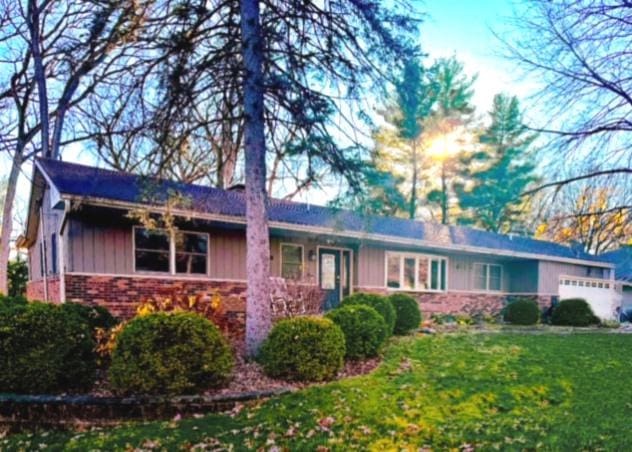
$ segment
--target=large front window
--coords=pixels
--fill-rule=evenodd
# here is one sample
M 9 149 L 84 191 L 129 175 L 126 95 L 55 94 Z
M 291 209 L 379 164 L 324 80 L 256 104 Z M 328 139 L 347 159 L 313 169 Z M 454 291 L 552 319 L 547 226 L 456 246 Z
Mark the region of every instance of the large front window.
M 502 283 L 502 267 L 497 264 L 475 263 L 473 268 L 474 272 L 474 289 L 484 291 L 501 291 Z
M 420 254 L 407 253 L 387 252 L 386 257 L 386 285 L 388 288 L 412 291 L 445 291 L 447 286 L 447 259 L 442 257 L 424 255 Z
M 164 230 L 152 230 L 136 226 L 134 230 L 134 245 L 135 271 L 140 272 L 154 272 L 176 274 L 207 275 L 208 271 L 208 234 L 202 233 L 177 231 L 171 232 Z

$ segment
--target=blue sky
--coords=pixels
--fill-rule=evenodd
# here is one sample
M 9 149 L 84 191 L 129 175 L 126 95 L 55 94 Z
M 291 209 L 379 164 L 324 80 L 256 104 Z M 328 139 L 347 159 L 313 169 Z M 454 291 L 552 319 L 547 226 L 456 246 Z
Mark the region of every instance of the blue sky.
M 521 80 L 511 63 L 501 57 L 502 45 L 494 35 L 492 30 L 504 37 L 508 35 L 510 28 L 508 22 L 514 11 L 520 4 L 510 0 L 427 0 L 414 3 L 418 10 L 427 14 L 426 22 L 421 25 L 420 44 L 431 60 L 438 57 L 447 57 L 453 55 L 465 63 L 466 71 L 471 74 L 478 73 L 478 78 L 476 86 L 475 103 L 480 114 L 487 112 L 494 94 L 500 91 L 504 91 L 522 98 L 526 98 L 535 86 L 527 80 Z
M 502 49 L 501 43 L 493 35 L 492 30 L 505 36 L 509 33 L 508 19 L 513 13 L 515 5 L 520 6 L 520 2 L 509 0 L 435 0 L 414 1 L 413 5 L 427 16 L 420 29 L 420 45 L 428 55 L 428 62 L 439 57 L 448 57 L 454 55 L 464 63 L 466 70 L 470 75 L 478 73 L 474 102 L 480 115 L 488 111 L 495 93 L 504 91 L 524 99 L 534 88 L 534 84 L 527 80 L 517 78 L 515 68 L 500 56 Z M 81 146 L 72 146 L 64 149 L 64 160 L 93 163 L 93 158 L 86 152 L 82 152 Z M 28 198 L 29 189 L 28 178 L 21 177 L 17 199 L 18 209 L 23 211 Z M 328 196 L 317 191 L 306 195 L 307 200 L 317 203 L 323 203 L 327 201 Z M 0 158 L 0 176 L 8 176 L 8 159 L 3 154 Z M 23 174 L 27 177 L 31 173 L 30 165 L 24 165 Z

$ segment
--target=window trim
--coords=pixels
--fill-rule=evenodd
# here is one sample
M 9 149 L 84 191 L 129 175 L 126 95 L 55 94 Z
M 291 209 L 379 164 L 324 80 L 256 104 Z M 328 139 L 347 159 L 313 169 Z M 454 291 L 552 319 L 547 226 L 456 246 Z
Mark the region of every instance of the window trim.
M 303 280 L 305 276 L 305 249 L 304 245 L 299 243 L 285 242 L 280 242 L 279 249 L 279 277 L 287 279 L 283 277 L 283 247 L 300 247 L 301 251 L 301 270 L 300 279 Z
M 210 234 L 206 232 L 178 229 L 170 231 L 164 228 L 156 228 L 150 230 L 167 232 L 169 243 L 169 270 L 166 272 L 161 271 L 139 270 L 136 269 L 136 245 L 135 234 L 137 229 L 151 229 L 140 225 L 134 225 L 132 228 L 132 251 L 131 256 L 133 273 L 137 274 L 154 275 L 168 275 L 180 278 L 198 277 L 209 277 L 210 273 Z M 194 273 L 176 273 L 176 247 L 175 234 L 177 233 L 194 234 L 206 236 L 207 241 L 206 260 L 206 274 Z M 202 253 L 193 253 L 195 254 L 202 255 Z
M 478 262 L 474 262 L 472 265 L 472 289 L 477 292 L 484 293 L 499 293 L 503 291 L 503 275 L 504 271 L 503 264 L 498 263 Z M 475 281 L 476 277 L 475 268 L 476 265 L 481 265 L 487 267 L 486 274 L 486 280 L 484 289 L 480 289 L 475 287 Z M 490 268 L 494 266 L 500 268 L 500 285 L 499 289 L 491 289 L 490 287 L 491 275 Z
M 427 293 L 447 293 L 449 284 L 449 258 L 445 256 L 422 253 L 389 250 L 385 252 L 384 261 L 384 286 L 387 290 L 392 291 Z M 394 288 L 388 286 L 388 263 L 389 257 L 395 255 L 400 257 L 399 279 L 400 287 Z M 403 260 L 406 258 L 415 258 L 415 289 L 410 289 L 401 287 L 404 279 L 404 269 Z M 419 259 L 425 259 L 428 263 L 427 288 L 419 288 Z M 438 270 L 438 289 L 431 289 L 431 263 L 433 259 L 439 261 Z M 442 277 L 441 261 L 445 261 L 445 289 L 440 289 Z

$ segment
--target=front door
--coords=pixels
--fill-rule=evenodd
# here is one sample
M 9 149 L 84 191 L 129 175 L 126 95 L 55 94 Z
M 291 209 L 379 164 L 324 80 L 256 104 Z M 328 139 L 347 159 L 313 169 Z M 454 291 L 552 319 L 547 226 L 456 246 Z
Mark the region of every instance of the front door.
M 324 294 L 324 310 L 329 310 L 338 306 L 342 298 L 350 294 L 350 251 L 332 248 L 320 248 L 318 257 L 319 261 L 319 285 Z

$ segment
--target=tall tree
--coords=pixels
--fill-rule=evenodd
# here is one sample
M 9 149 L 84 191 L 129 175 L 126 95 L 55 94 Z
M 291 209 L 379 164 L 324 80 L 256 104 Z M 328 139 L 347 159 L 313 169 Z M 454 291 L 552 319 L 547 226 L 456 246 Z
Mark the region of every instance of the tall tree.
M 480 150 L 461 159 L 463 178 L 467 180 L 466 184 L 459 183 L 455 185 L 459 205 L 464 213 L 458 222 L 474 225 L 493 232 L 513 232 L 520 225 L 525 213 L 525 200 L 521 195 L 536 179 L 534 175 L 534 166 L 529 151 L 535 137 L 524 124 L 517 97 L 498 93 L 494 98 L 490 118 L 490 124 L 482 133 L 479 138 L 482 146 Z
M 588 179 L 603 178 L 611 174 L 623 174 L 629 185 L 632 178 L 631 134 L 632 130 L 632 80 L 629 76 L 632 57 L 628 50 L 632 42 L 632 28 L 631 24 L 632 4 L 627 0 L 590 1 L 586 0 L 535 0 L 518 9 L 513 24 L 517 31 L 515 39 L 503 39 L 509 58 L 525 71 L 524 75 L 539 85 L 539 93 L 534 96 L 535 102 L 534 108 L 541 108 L 545 113 L 536 116 L 530 126 L 550 139 L 547 144 L 549 177 L 540 188 L 554 188 Z M 571 174 L 564 170 L 569 161 L 582 168 Z
M 586 180 L 563 187 L 554 198 L 544 197 L 542 201 L 544 206 L 540 215 L 540 222 L 535 232 L 536 237 L 566 244 L 578 244 L 588 253 L 598 254 L 618 247 L 629 242 L 632 237 L 632 214 L 630 208 L 632 204 L 632 185 L 625 183 L 625 178 L 620 175 L 605 179 Z
M 9 153 L 11 163 L 4 200 L 0 238 L 0 292 L 7 293 L 7 269 L 13 225 L 13 208 L 18 178 L 23 163 L 36 155 L 58 156 L 62 141 L 64 124 L 73 109 L 92 94 L 95 87 L 110 77 L 121 77 L 129 60 L 120 50 L 120 45 L 133 40 L 138 27 L 138 17 L 144 10 L 124 0 L 108 1 L 73 2 L 68 0 L 26 1 L 0 0 L 0 54 L 4 56 L 0 62 L 0 125 L 0 149 Z M 125 63 L 115 63 L 125 58 Z
M 247 263 L 246 268 L 248 279 L 246 317 L 246 342 L 247 350 L 250 355 L 255 355 L 260 345 L 267 335 L 271 325 L 271 315 L 269 301 L 269 241 L 266 181 L 266 153 L 264 113 L 263 44 L 258 0 L 241 0 L 241 25 L 242 49 L 245 73 L 243 80 L 245 155 L 247 239 Z
M 457 159 L 458 149 L 449 149 L 448 142 L 452 146 L 460 146 L 464 139 L 452 140 L 448 139 L 450 135 L 469 122 L 475 107 L 471 104 L 474 93 L 473 86 L 477 77 L 468 77 L 465 72 L 464 65 L 456 57 L 438 59 L 430 70 L 436 97 L 435 105 L 430 119 L 433 125 L 428 127 L 434 136 L 435 144 L 444 148 L 435 158 L 440 166 L 439 176 L 440 187 L 427 193 L 428 201 L 439 205 L 441 224 L 449 224 L 449 216 L 450 198 L 454 188 L 452 183 L 458 171 Z

